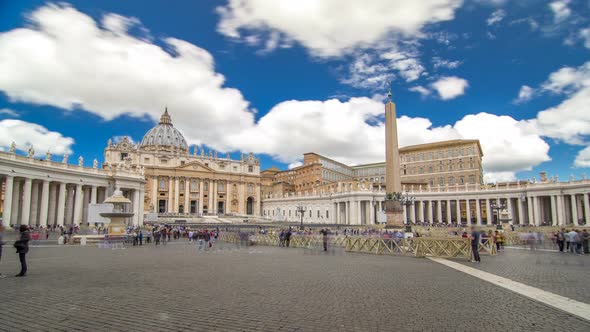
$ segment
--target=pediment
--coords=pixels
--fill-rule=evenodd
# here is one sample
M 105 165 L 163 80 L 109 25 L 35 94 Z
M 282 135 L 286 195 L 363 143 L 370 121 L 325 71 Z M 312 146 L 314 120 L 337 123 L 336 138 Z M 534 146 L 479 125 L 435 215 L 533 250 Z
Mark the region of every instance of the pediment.
M 184 165 L 179 166 L 178 169 L 185 170 L 199 171 L 206 172 L 215 172 L 215 170 L 203 164 L 198 161 L 194 161 L 187 163 Z

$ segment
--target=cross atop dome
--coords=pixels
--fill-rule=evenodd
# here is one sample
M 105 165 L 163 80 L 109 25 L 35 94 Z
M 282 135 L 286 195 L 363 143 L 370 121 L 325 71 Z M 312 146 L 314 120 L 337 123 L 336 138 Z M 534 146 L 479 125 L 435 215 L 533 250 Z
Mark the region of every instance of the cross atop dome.
M 167 108 L 166 106 L 165 111 L 161 117 L 160 120 L 159 124 L 165 124 L 173 126 L 172 125 L 172 123 L 170 115 L 168 113 Z

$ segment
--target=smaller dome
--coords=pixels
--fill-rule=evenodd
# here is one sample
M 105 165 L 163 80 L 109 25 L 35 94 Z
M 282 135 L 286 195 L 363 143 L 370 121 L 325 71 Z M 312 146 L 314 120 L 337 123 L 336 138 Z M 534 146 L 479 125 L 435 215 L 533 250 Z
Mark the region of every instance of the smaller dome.
M 140 148 L 155 147 L 173 147 L 184 151 L 188 151 L 188 144 L 180 131 L 173 127 L 170 115 L 168 113 L 166 107 L 164 114 L 161 116 L 159 124 L 148 131 L 144 136 L 140 144 Z

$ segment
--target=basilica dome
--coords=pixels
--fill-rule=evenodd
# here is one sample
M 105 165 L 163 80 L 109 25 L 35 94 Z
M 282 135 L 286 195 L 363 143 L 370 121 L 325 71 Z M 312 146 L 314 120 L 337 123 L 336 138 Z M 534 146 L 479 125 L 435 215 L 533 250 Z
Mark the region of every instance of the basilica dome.
M 174 128 L 172 123 L 171 118 L 166 109 L 163 115 L 161 116 L 159 124 L 148 131 L 144 136 L 139 147 L 144 149 L 163 148 L 168 148 L 177 149 L 183 151 L 188 151 L 188 146 L 186 141 L 182 134 L 178 129 Z

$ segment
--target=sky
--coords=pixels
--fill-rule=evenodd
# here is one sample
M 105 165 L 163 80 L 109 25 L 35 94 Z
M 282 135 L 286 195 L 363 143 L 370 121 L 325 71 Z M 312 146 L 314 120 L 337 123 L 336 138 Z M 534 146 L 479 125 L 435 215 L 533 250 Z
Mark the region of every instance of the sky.
M 41 159 L 49 149 L 56 161 L 65 153 L 75 160 L 81 155 L 88 166 L 95 157 L 100 163 L 108 140 L 127 136 L 138 143 L 167 107 L 174 123 L 192 147 L 211 149 L 238 158 L 241 153 L 253 152 L 260 158 L 262 169 L 274 166 L 284 170 L 301 164 L 303 152 L 315 152 L 352 165 L 384 161 L 384 107 L 389 81 L 397 109 L 400 146 L 452 139 L 480 139 L 484 155 L 485 182 L 538 178 L 539 171 L 566 181 L 572 173 L 579 179 L 590 167 L 590 1 L 488 0 L 333 0 L 119 1 L 115 0 L 58 2 L 0 0 L 0 149 L 7 150 L 14 141 L 20 153 L 26 153 L 30 144 Z

